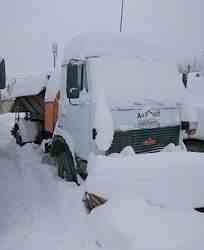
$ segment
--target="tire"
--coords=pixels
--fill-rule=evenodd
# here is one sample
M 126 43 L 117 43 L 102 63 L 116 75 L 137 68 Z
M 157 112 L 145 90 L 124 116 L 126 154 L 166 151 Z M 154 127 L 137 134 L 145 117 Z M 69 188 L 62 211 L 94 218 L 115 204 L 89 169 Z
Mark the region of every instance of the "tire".
M 64 179 L 66 179 L 66 181 L 75 182 L 78 186 L 77 172 L 74 161 L 72 153 L 69 148 L 65 141 L 62 137 L 59 136 L 53 140 L 52 150 L 51 155 L 55 157 L 56 159 L 58 171 L 58 176 Z
M 16 144 L 20 145 L 21 146 L 25 145 L 24 144 L 22 141 L 22 137 L 21 136 L 17 131 L 16 135 L 15 139 L 16 137 Z
M 192 139 L 187 139 L 185 140 L 184 141 L 185 146 L 186 144 L 187 151 L 194 152 L 203 152 L 204 154 L 204 141 L 200 140 Z

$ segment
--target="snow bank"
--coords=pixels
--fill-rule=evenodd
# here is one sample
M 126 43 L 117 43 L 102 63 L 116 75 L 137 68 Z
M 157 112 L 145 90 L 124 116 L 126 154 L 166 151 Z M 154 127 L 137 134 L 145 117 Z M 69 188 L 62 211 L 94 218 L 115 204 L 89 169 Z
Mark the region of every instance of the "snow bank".
M 0 136 L 5 139 L 0 141 L 0 236 L 1 250 L 42 250 L 46 249 L 53 250 L 60 249 L 95 250 L 99 249 L 116 250 L 133 250 L 137 249 L 144 250 L 151 249 L 156 250 L 173 249 L 178 250 L 185 249 L 189 250 L 202 249 L 204 242 L 203 238 L 204 228 L 204 216 L 192 210 L 192 205 L 200 205 L 203 198 L 203 155 L 194 153 L 167 153 L 127 156 L 120 155 L 116 157 L 96 157 L 90 154 L 89 165 L 90 174 L 87 184 L 79 188 L 74 184 L 65 182 L 57 177 L 55 167 L 41 163 L 42 155 L 39 148 L 31 144 L 23 147 L 18 147 L 9 136 L 9 126 L 12 116 L 2 114 Z M 108 198 L 108 203 L 94 210 L 90 215 L 86 214 L 82 202 L 82 197 L 85 190 L 98 192 Z M 131 154 L 131 150 L 125 150 L 124 155 Z
M 64 250 L 68 248 L 77 249 L 95 249 L 95 243 L 93 240 L 87 219 L 88 219 L 82 202 L 82 197 L 84 192 L 83 188 L 79 189 L 75 184 L 65 182 L 57 177 L 53 166 L 46 165 L 41 163 L 41 157 L 40 152 L 36 149 L 34 145 L 27 145 L 21 148 L 12 143 L 5 148 L 9 155 L 4 154 L 0 159 L 0 194 L 1 198 L 0 211 L 0 234 L 1 250 L 5 250 L 48 249 L 54 250 L 59 249 Z
M 107 203 L 93 211 L 90 216 L 92 223 L 96 225 L 95 230 L 96 237 L 101 248 L 108 249 L 162 249 L 191 249 L 200 248 L 204 243 L 203 238 L 204 226 L 203 228 L 204 217 L 193 210 L 192 207 L 204 204 L 203 199 L 204 190 L 203 185 L 203 154 L 174 152 L 176 153 L 164 153 L 140 155 L 133 157 L 92 157 L 89 166 L 90 174 L 88 178 L 87 189 L 88 191 L 97 193 L 108 199 Z
M 65 182 L 56 176 L 56 169 L 52 166 L 41 163 L 42 156 L 39 148 L 32 144 L 21 147 L 17 146 L 9 134 L 12 115 L 2 115 L 0 121 L 1 125 L 0 136 L 0 195 L 1 199 L 0 206 L 0 245 L 1 250 L 25 250 L 30 249 L 36 250 L 47 249 L 54 250 L 58 249 L 62 250 L 73 249 L 96 249 L 96 246 L 84 207 L 83 208 L 82 198 L 84 191 L 83 187 L 79 188 L 74 184 Z
M 97 192 L 111 200 L 116 194 L 125 195 L 131 195 L 132 199 L 137 199 L 139 197 L 149 201 L 153 204 L 157 204 L 159 206 L 173 208 L 192 208 L 204 205 L 204 190 L 203 181 L 204 175 L 203 166 L 204 154 L 185 152 L 160 152 L 162 153 L 146 154 L 137 154 L 131 157 L 125 157 L 121 156 L 115 157 L 105 157 L 99 156 L 90 161 L 91 166 L 89 166 L 90 172 L 88 179 L 87 186 L 88 191 L 93 192 Z
M 161 250 L 166 249 L 186 249 L 190 250 L 203 248 L 203 236 L 204 229 L 203 224 L 204 220 L 204 216 L 193 211 L 180 211 L 170 210 L 158 207 L 154 207 L 151 203 L 143 200 L 134 199 L 130 196 L 118 196 L 111 200 L 107 204 L 93 211 L 90 218 L 95 225 L 97 225 L 95 233 L 98 237 L 98 244 L 100 244 L 101 248 L 108 249 L 117 249 L 121 250 L 126 249 L 133 250 L 138 249 L 142 250 L 153 249 Z

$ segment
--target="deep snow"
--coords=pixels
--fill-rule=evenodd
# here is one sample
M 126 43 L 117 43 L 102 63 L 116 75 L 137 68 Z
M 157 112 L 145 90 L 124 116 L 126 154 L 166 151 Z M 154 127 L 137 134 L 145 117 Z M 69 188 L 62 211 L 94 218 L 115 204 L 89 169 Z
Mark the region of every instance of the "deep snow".
M 196 205 L 202 205 L 204 192 L 203 183 L 204 171 L 202 166 L 204 155 L 193 153 L 179 152 L 131 156 L 127 156 L 128 150 L 122 155 L 114 155 L 110 158 L 90 156 L 89 167 L 90 175 L 87 183 L 78 188 L 75 184 L 65 182 L 57 177 L 55 166 L 44 163 L 42 154 L 39 147 L 32 144 L 19 148 L 9 136 L 9 129 L 12 119 L 10 115 L 2 115 L 0 119 L 1 123 L 0 162 L 0 250 L 9 250 L 46 249 L 53 250 L 81 249 L 94 250 L 99 249 L 114 250 L 171 249 L 186 250 L 203 249 L 204 216 L 194 211 L 192 207 Z M 82 197 L 85 190 L 99 193 L 109 200 L 106 204 L 94 210 L 90 215 L 86 214 L 82 201 Z

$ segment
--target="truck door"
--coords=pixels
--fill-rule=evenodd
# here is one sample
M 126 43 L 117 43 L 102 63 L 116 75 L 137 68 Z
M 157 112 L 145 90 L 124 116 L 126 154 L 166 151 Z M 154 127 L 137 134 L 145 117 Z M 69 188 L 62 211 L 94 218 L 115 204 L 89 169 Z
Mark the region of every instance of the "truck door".
M 64 109 L 64 128 L 71 136 L 74 141 L 76 152 L 75 152 L 79 157 L 86 160 L 90 151 L 90 106 L 88 89 L 87 84 L 86 71 L 86 67 L 84 63 L 79 61 L 75 61 L 71 62 L 67 65 L 66 84 L 66 92 L 67 96 Z

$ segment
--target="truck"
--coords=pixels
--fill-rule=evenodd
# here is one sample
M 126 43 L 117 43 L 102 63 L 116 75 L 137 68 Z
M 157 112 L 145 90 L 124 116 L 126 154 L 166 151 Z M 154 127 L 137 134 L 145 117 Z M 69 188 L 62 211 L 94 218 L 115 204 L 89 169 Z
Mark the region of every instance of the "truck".
M 58 119 L 50 146 L 50 154 L 56 158 L 59 176 L 69 181 L 73 181 L 79 184 L 79 175 L 84 179 L 88 176 L 87 163 L 91 153 L 108 156 L 115 154 L 119 154 L 125 150 L 130 151 L 135 154 L 146 153 L 156 153 L 162 151 L 167 145 L 173 145 L 181 150 L 186 150 L 183 140 L 183 130 L 189 131 L 197 127 L 197 121 L 189 110 L 188 100 L 184 86 L 179 86 L 180 78 L 176 66 L 164 60 L 158 60 L 158 52 L 147 45 L 139 42 L 135 38 L 122 34 L 111 34 L 103 36 L 99 34 L 81 34 L 72 40 L 65 49 L 61 70 L 61 83 Z

